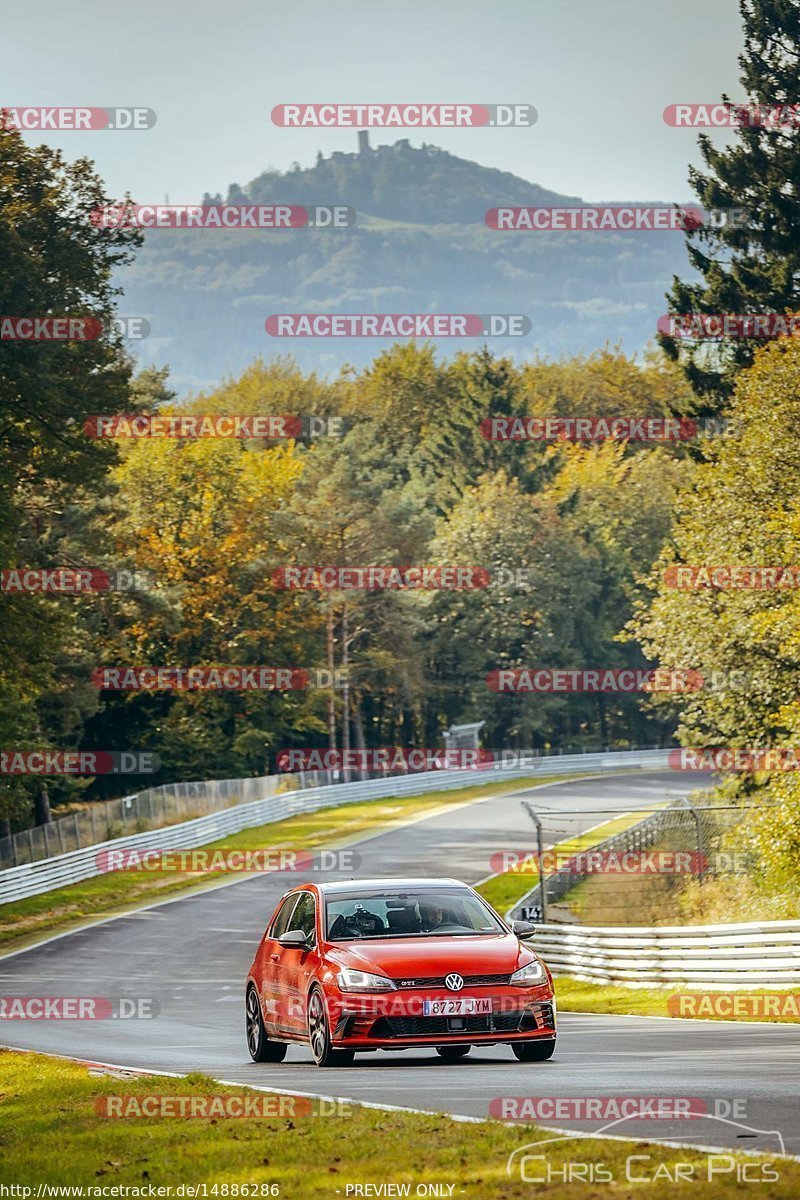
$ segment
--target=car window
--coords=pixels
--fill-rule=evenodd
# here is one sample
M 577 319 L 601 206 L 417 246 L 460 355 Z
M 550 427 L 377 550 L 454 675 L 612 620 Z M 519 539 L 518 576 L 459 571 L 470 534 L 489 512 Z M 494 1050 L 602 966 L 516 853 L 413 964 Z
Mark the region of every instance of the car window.
M 298 898 L 297 894 L 291 894 L 285 899 L 272 923 L 269 936 L 273 938 L 278 938 L 286 931 L 290 918 L 297 903 Z
M 336 895 L 326 901 L 327 937 L 332 941 L 382 937 L 495 935 L 506 931 L 481 899 L 465 889 L 441 888 L 433 890 L 414 889 L 382 892 L 356 890 L 350 895 Z
M 309 892 L 302 892 L 289 922 L 287 932 L 300 930 L 313 941 L 315 934 L 315 900 L 313 894 Z

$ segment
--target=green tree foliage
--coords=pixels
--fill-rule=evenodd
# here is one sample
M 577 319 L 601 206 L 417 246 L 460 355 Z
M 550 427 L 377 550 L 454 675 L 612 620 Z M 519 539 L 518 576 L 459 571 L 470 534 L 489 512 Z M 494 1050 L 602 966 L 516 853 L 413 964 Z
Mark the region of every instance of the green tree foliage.
M 109 200 L 87 159 L 67 164 L 60 154 L 45 147 L 32 147 L 0 120 L 0 312 L 9 317 L 92 316 L 106 325 L 102 338 L 84 341 L 3 341 L 0 365 L 0 567 L 57 565 L 50 556 L 76 542 L 75 513 L 80 494 L 99 488 L 113 458 L 113 448 L 85 437 L 83 420 L 92 414 L 114 412 L 127 404 L 130 365 L 109 325 L 116 301 L 111 272 L 128 261 L 139 236 L 131 231 L 100 230 L 91 222 L 91 211 Z M 5 746 L 41 746 L 73 742 L 92 703 L 83 685 L 72 686 L 73 662 L 85 644 L 77 611 L 46 596 L 10 594 L 3 597 L 4 616 L 0 628 L 0 742 Z M 39 782 L 5 780 L 0 789 L 0 819 L 23 814 L 32 797 L 37 803 L 40 820 L 48 819 L 47 791 Z
M 699 143 L 706 170 L 690 168 L 689 179 L 696 195 L 705 209 L 742 209 L 745 217 L 741 223 L 701 228 L 687 232 L 688 259 L 701 278 L 682 280 L 676 276 L 668 300 L 674 313 L 785 313 L 800 310 L 800 244 L 796 235 L 800 222 L 800 201 L 795 184 L 800 170 L 800 128 L 790 121 L 783 127 L 758 122 L 738 128 L 732 146 L 716 148 L 708 135 L 700 135 Z M 796 104 L 800 51 L 800 11 L 794 0 L 739 0 L 744 24 L 745 49 L 739 60 L 744 94 L 733 100 L 767 108 Z M 716 413 L 729 397 L 737 371 L 753 360 L 753 341 L 683 343 L 677 339 L 662 337 L 668 355 L 683 362 L 688 379 L 700 399 L 697 410 L 701 416 Z
M 684 741 L 699 744 L 764 745 L 791 736 L 800 653 L 797 597 L 788 589 L 703 588 L 687 591 L 670 586 L 671 571 L 676 565 L 773 566 L 798 562 L 798 429 L 800 425 L 800 343 L 793 339 L 782 339 L 758 353 L 754 366 L 741 374 L 730 407 L 738 436 L 708 442 L 707 460 L 695 468 L 690 486 L 677 499 L 678 519 L 650 580 L 652 594 L 641 602 L 632 630 L 648 651 L 669 667 L 692 665 L 707 674 L 745 669 L 749 686 L 717 691 L 705 689 L 688 697 L 682 706 L 680 732 Z
M 738 436 L 722 439 L 709 449 L 707 461 L 698 466 L 689 487 L 678 496 L 676 523 L 650 580 L 651 596 L 642 599 L 630 630 L 649 653 L 667 666 L 695 665 L 711 683 L 709 687 L 685 697 L 681 702 L 678 735 L 685 746 L 796 747 L 800 733 L 800 601 L 795 587 L 704 588 L 684 592 L 668 585 L 676 565 L 795 567 L 800 559 L 800 444 L 800 341 L 784 338 L 758 352 L 752 367 L 740 374 L 730 405 Z M 765 797 L 777 800 L 779 808 L 755 819 L 748 828 L 764 861 L 778 877 L 798 873 L 797 832 L 800 822 L 800 781 L 796 772 L 768 777 L 744 775 L 726 783 L 726 790 L 751 791 L 755 783 L 767 783 Z

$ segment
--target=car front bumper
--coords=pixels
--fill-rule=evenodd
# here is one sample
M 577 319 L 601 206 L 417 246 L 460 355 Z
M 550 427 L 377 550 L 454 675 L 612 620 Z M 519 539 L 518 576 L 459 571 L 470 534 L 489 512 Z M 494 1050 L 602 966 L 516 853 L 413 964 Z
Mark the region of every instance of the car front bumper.
M 531 988 L 504 987 L 495 989 L 475 989 L 465 993 L 471 998 L 491 1000 L 491 1013 L 450 1016 L 426 1016 L 423 1011 L 424 1000 L 452 1000 L 455 994 L 441 990 L 411 989 L 374 995 L 338 992 L 328 996 L 332 1041 L 337 1047 L 353 1049 L 401 1048 L 452 1043 L 487 1044 L 554 1037 L 556 1032 L 556 1012 L 552 989 L 546 984 Z

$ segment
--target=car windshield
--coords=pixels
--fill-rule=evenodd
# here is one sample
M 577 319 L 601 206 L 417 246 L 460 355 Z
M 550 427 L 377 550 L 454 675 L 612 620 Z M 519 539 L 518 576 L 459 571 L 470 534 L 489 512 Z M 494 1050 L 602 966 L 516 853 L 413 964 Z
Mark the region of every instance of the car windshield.
M 337 894 L 326 899 L 326 917 L 327 939 L 334 941 L 346 941 L 367 938 L 494 935 L 507 932 L 497 919 L 481 900 L 465 889 L 416 889 L 384 891 L 354 891 L 345 895 Z

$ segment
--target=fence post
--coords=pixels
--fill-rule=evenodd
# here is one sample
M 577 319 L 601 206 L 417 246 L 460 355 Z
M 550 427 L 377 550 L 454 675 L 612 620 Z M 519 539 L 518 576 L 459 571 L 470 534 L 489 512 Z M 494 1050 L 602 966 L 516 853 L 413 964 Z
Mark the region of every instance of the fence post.
M 704 881 L 704 851 L 701 822 L 700 816 L 694 807 L 690 802 L 688 797 L 682 797 L 684 803 L 691 813 L 695 823 L 696 836 L 697 870 L 698 881 L 701 885 Z
M 529 802 L 523 801 L 522 806 L 534 822 L 536 827 L 538 856 L 540 904 L 542 923 L 547 923 L 547 908 L 546 883 L 542 825 L 540 820 Z
M 44 831 L 45 849 L 45 857 L 49 857 L 51 856 L 49 835 L 48 830 L 48 823 L 45 823 L 42 827 Z
M 74 819 L 75 834 L 76 840 L 76 849 L 82 848 L 79 820 L 78 819 L 78 814 L 76 811 L 73 815 Z

